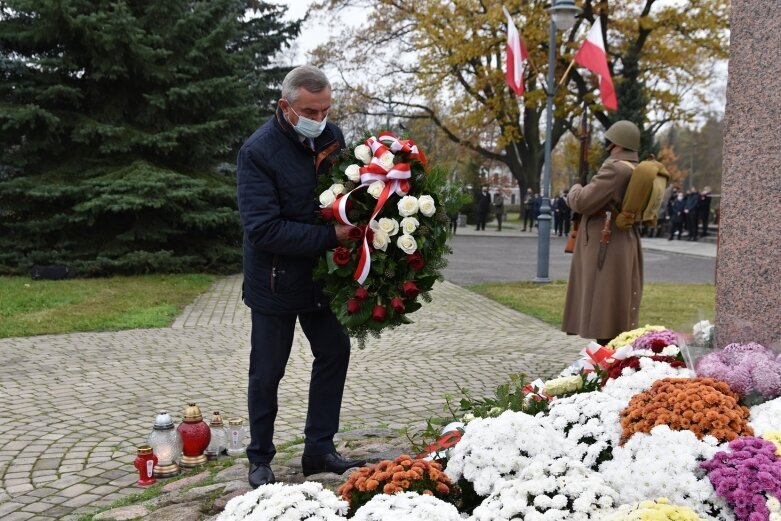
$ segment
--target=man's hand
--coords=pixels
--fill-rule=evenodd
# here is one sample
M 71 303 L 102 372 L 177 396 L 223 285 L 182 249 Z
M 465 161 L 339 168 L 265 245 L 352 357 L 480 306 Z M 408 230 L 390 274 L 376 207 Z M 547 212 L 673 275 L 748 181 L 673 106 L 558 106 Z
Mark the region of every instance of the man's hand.
M 355 227 L 353 226 L 337 223 L 335 226 L 336 237 L 340 245 L 349 245 L 353 240 L 350 236 L 350 230 Z

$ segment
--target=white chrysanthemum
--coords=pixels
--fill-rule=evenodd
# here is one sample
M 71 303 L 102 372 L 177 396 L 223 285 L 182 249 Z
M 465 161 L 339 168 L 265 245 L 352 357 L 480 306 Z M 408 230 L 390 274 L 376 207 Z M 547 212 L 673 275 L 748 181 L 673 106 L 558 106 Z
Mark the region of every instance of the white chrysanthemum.
M 757 437 L 767 432 L 772 432 L 781 431 L 781 397 L 780 397 L 752 407 L 751 406 L 750 411 L 749 423 Z
M 690 378 L 695 376 L 694 372 L 685 368 L 674 368 L 664 362 L 655 361 L 649 358 L 640 357 L 640 371 L 625 367 L 620 378 L 608 380 L 601 392 L 620 400 L 627 404 L 634 395 L 649 389 L 656 380 L 667 378 Z
M 424 495 L 411 492 L 405 492 L 392 495 L 380 494 L 376 495 L 364 505 L 357 510 L 352 520 L 356 521 L 462 521 L 462 518 L 455 506 L 432 496 Z
M 621 436 L 620 413 L 625 407 L 625 403 L 600 392 L 577 394 L 551 402 L 550 410 L 546 418 L 553 426 L 575 444 L 575 449 L 571 456 L 593 470 L 597 470 L 598 465 L 612 456 L 613 447 L 617 446 Z
M 347 502 L 340 499 L 332 492 L 323 488 L 321 483 L 313 482 L 306 482 L 302 484 L 290 485 L 279 483 L 263 485 L 254 490 L 230 500 L 222 513 L 218 516 L 217 521 L 242 521 L 246 519 L 262 519 L 266 521 L 278 521 L 306 519 L 313 521 L 339 521 L 344 520 L 349 506 Z
M 478 418 L 470 421 L 462 439 L 454 448 L 445 473 L 455 482 L 462 477 L 472 483 L 476 492 L 481 495 L 488 495 L 507 480 L 511 480 L 536 458 L 555 458 L 563 456 L 574 450 L 574 445 L 544 419 L 536 418 L 521 412 L 506 411 L 497 418 Z
M 699 465 L 727 446 L 720 446 L 714 436 L 706 436 L 700 441 L 693 432 L 687 430 L 673 431 L 666 424 L 653 427 L 650 434 L 636 433 L 622 446 L 613 448 L 613 459 L 602 464 L 599 471 L 610 486 L 618 490 L 620 503 L 630 503 L 658 497 L 666 497 L 674 504 L 691 508 L 707 521 L 729 521 L 733 519 L 731 510 L 724 500 L 717 495 L 705 471 Z M 718 514 L 711 518 L 711 512 Z
M 516 479 L 507 481 L 487 498 L 476 508 L 472 520 L 477 521 L 501 521 L 515 519 L 521 520 L 586 521 L 599 519 L 603 509 L 611 508 L 616 504 L 617 492 L 606 484 L 599 474 L 587 468 L 577 461 L 565 457 L 553 460 L 542 458 L 534 461 L 524 468 Z

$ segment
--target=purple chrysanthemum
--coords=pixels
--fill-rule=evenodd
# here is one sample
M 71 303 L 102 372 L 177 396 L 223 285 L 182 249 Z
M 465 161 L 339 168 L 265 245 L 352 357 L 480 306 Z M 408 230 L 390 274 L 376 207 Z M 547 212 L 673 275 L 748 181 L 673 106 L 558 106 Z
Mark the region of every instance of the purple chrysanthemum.
M 738 521 L 752 521 L 756 519 L 768 520 L 769 512 L 766 503 L 767 496 L 781 497 L 781 462 L 775 454 L 776 448 L 774 444 L 761 438 L 753 437 L 743 437 L 732 441 L 729 445 L 731 452 L 720 452 L 700 466 L 708 471 L 708 476 L 717 494 L 725 499 L 733 509 Z
M 633 344 L 633 349 L 651 349 L 656 346 L 665 347 L 672 345 L 678 345 L 678 334 L 673 331 L 667 329 L 660 331 L 653 331 L 646 333 L 635 340 Z
M 777 360 L 773 352 L 757 343 L 741 344 L 734 343 L 727 346 L 721 351 L 707 355 L 697 362 L 695 370 L 698 376 L 713 377 L 728 383 L 731 389 L 744 397 L 752 393 L 757 393 L 765 399 L 771 399 L 781 395 L 781 361 Z

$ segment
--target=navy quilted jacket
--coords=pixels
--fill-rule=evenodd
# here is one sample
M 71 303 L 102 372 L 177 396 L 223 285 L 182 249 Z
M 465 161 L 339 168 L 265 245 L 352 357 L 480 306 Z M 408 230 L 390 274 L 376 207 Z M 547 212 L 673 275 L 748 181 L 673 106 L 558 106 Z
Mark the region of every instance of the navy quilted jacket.
M 327 308 L 327 300 L 312 279 L 312 271 L 318 257 L 337 245 L 334 227 L 313 223 L 318 206 L 315 191 L 317 176 L 329 168 L 331 162 L 345 146 L 343 135 L 336 125 L 328 123 L 324 132 L 314 142 L 315 151 L 303 143 L 278 108 L 276 115 L 257 130 L 244 144 L 239 151 L 237 181 L 239 211 L 243 228 L 244 296 L 245 304 L 257 312 L 275 315 L 310 311 Z

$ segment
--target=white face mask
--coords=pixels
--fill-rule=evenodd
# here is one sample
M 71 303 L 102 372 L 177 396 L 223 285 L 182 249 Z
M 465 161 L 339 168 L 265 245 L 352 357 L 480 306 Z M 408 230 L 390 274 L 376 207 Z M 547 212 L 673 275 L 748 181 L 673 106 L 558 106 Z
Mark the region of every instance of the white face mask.
M 327 116 L 320 122 L 300 116 L 290 105 L 291 111 L 298 116 L 298 123 L 292 127 L 296 132 L 305 137 L 314 139 L 322 133 L 326 126 Z

